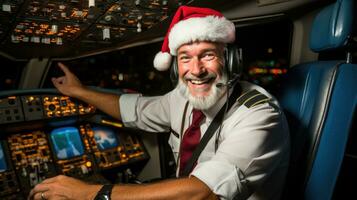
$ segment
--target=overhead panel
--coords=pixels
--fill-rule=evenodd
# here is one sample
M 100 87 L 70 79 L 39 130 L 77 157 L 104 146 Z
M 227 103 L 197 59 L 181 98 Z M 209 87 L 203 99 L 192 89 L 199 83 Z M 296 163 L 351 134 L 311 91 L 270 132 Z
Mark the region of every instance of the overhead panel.
M 53 56 L 58 56 L 62 53 L 52 47 L 59 47 L 68 51 L 69 46 L 81 47 L 82 44 L 90 50 L 100 47 L 102 48 L 109 47 L 136 36 L 147 31 L 170 16 L 182 2 L 175 0 L 121 0 L 117 1 L 109 0 L 24 0 L 1 0 L 0 22 L 0 38 L 2 46 L 0 50 L 11 55 L 16 48 L 20 47 L 24 48 L 22 54 L 24 56 L 42 54 L 47 57 L 52 51 Z M 21 50 L 17 49 L 16 52 L 21 54 Z M 26 48 L 33 50 L 26 52 Z M 19 55 L 12 55 L 16 57 Z

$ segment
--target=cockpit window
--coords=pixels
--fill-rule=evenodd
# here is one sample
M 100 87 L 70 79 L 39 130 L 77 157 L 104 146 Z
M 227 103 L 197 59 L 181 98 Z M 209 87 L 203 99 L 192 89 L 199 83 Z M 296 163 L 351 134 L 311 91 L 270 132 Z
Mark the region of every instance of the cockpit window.
M 19 85 L 19 81 L 23 70 L 27 62 L 25 61 L 14 61 L 10 59 L 0 56 L 1 69 L 0 78 L 0 91 L 17 89 Z
M 160 72 L 153 68 L 153 60 L 155 55 L 161 48 L 162 42 L 149 44 L 97 55 L 63 62 L 74 72 L 85 85 L 95 86 L 112 89 L 123 89 L 127 91 L 131 90 L 142 93 L 146 95 L 159 95 L 170 91 L 173 87 L 170 79 L 169 72 Z M 292 28 L 292 22 L 287 20 L 281 20 L 263 24 L 259 24 L 241 27 L 237 27 L 236 43 L 243 51 L 243 79 L 256 83 L 268 89 L 275 84 L 276 80 L 282 75 L 287 72 L 289 65 Z M 57 66 L 57 61 L 53 61 L 45 82 L 44 87 L 53 87 L 50 78 L 62 75 L 62 73 Z
M 292 22 L 288 20 L 281 20 L 268 23 L 238 27 L 236 29 L 236 43 L 243 51 L 243 71 L 244 73 L 243 78 L 251 82 L 253 82 L 268 89 L 273 86 L 280 76 L 286 73 L 289 66 L 290 54 L 291 38 L 293 30 Z
M 132 91 L 139 92 L 146 95 L 155 95 L 164 94 L 173 88 L 169 76 L 169 72 L 158 72 L 153 66 L 153 59 L 155 55 L 161 48 L 161 42 L 158 43 L 155 43 L 131 48 L 84 58 L 62 62 L 65 64 L 74 72 L 85 85 L 94 86 L 111 89 L 121 89 L 128 92 Z M 53 61 L 45 82 L 44 87 L 53 87 L 53 86 L 50 80 L 53 77 L 61 76 L 62 73 L 57 66 L 57 61 Z

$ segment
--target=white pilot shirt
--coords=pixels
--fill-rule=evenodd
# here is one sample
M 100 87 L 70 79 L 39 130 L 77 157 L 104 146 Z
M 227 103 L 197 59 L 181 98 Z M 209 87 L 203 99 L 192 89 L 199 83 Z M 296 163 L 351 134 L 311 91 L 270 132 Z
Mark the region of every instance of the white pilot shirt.
M 190 175 L 196 177 L 202 181 L 221 199 L 246 199 L 250 195 L 249 200 L 274 199 L 279 199 L 282 191 L 288 166 L 289 156 L 289 133 L 285 117 L 275 99 L 261 87 L 244 81 L 240 82 L 243 94 L 254 89 L 269 97 L 269 101 L 249 108 L 236 102 L 226 114 L 221 129 L 218 148 L 215 152 L 215 140 L 218 129 L 201 154 L 195 167 Z M 172 132 L 170 136 L 169 142 L 176 160 L 179 154 L 181 135 L 190 126 L 192 106 L 188 104 L 187 111 L 185 112 L 186 99 L 175 89 L 163 96 L 151 97 L 143 97 L 138 94 L 125 94 L 120 97 L 120 102 L 121 117 L 125 126 L 139 128 L 151 132 L 162 132 L 169 131 L 171 126 Z M 222 98 L 213 108 L 203 111 L 206 117 L 201 126 L 201 138 L 216 114 L 225 102 L 226 98 Z

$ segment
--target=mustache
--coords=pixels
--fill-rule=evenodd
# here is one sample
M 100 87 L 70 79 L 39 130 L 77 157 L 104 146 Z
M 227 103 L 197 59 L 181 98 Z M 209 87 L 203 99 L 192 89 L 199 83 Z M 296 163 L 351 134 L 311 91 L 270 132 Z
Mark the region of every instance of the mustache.
M 212 73 L 208 73 L 203 75 L 197 76 L 193 75 L 189 73 L 190 74 L 186 74 L 183 78 L 184 81 L 197 80 L 201 80 L 214 79 L 218 76 L 216 74 Z

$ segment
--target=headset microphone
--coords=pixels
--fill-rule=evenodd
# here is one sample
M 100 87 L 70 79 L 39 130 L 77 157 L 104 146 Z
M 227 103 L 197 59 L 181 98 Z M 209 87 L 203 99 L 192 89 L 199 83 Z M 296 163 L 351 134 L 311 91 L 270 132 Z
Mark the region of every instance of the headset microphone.
M 236 84 L 236 83 L 240 78 L 241 77 L 237 74 L 234 74 L 232 79 L 231 79 L 226 83 L 218 83 L 217 82 L 216 87 L 220 88 L 226 86 L 230 88 Z

